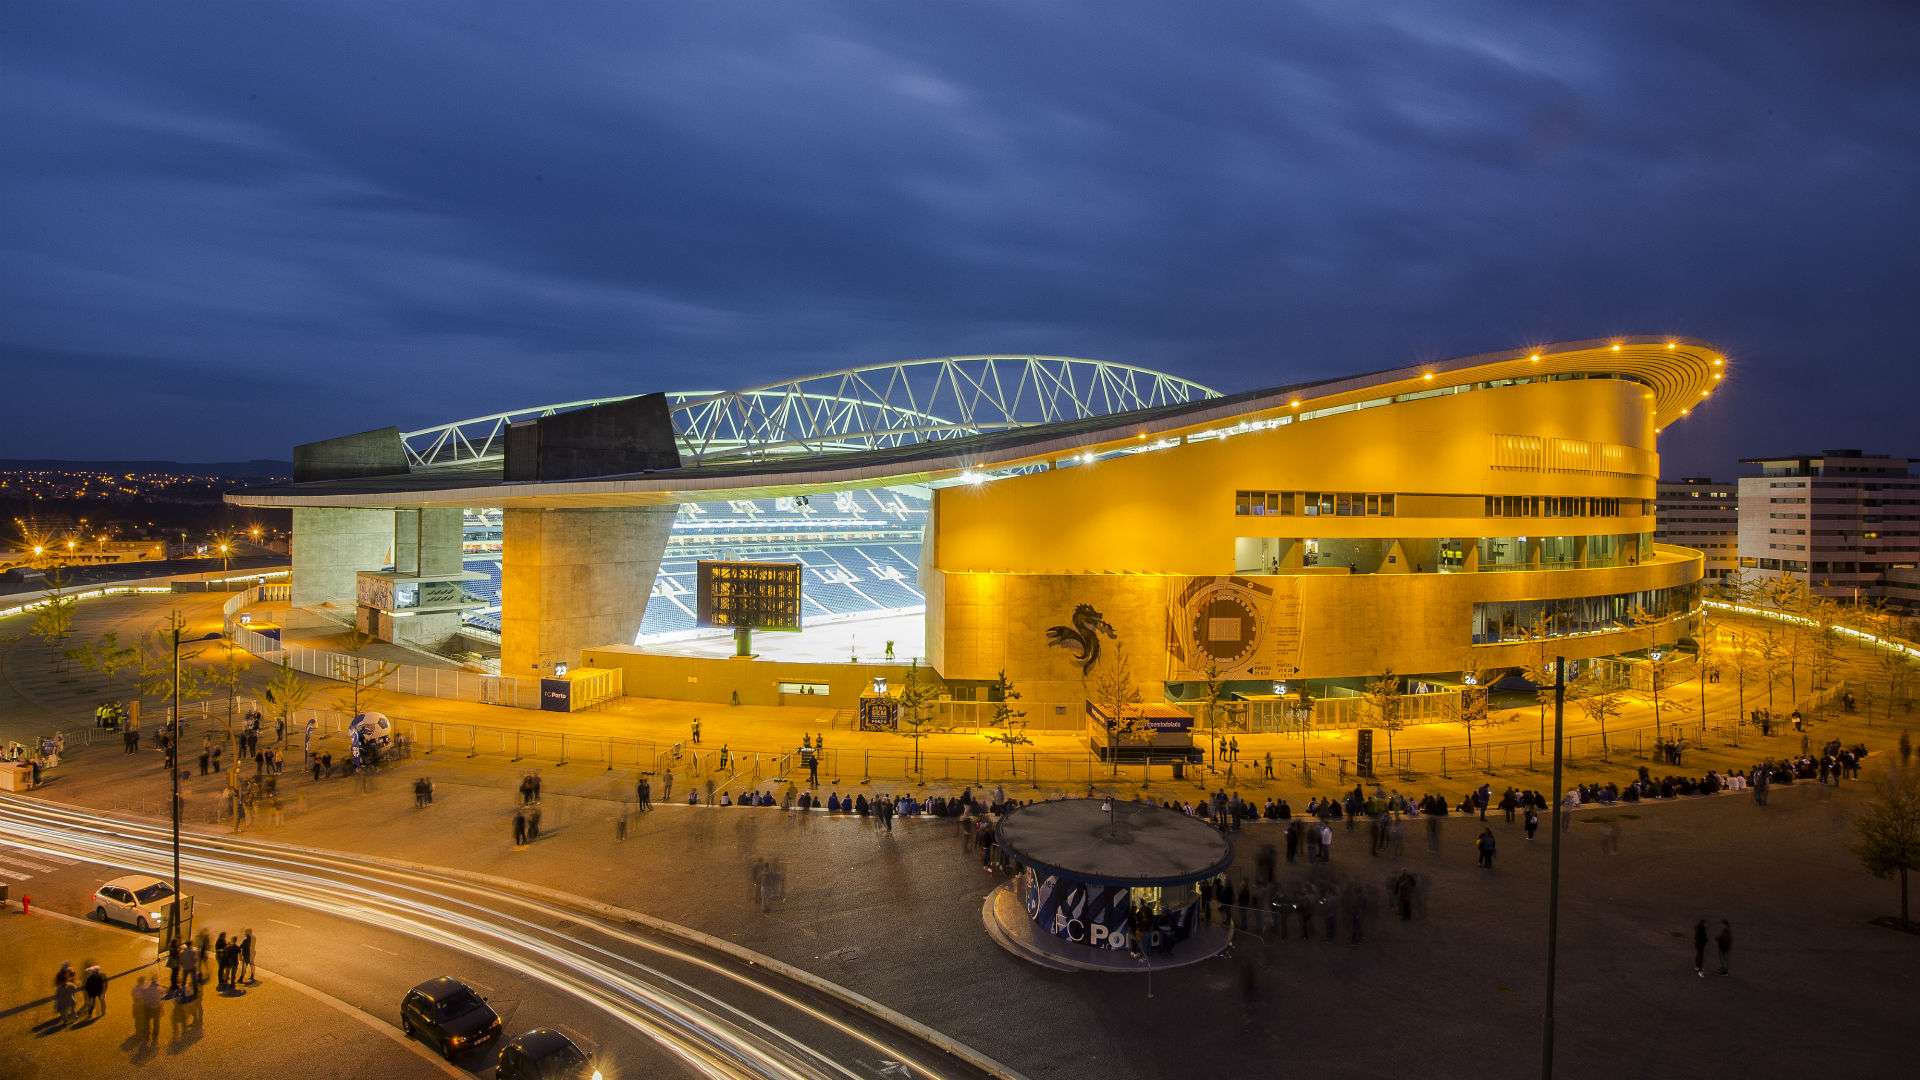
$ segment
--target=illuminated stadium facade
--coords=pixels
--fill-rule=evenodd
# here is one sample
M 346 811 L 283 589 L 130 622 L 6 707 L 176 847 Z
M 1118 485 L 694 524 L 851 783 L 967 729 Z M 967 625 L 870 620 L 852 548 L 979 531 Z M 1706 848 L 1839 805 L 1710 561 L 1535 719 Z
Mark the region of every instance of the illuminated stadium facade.
M 400 626 L 422 643 L 469 623 L 498 628 L 502 674 L 528 674 L 579 661 L 627 667 L 626 693 L 679 697 L 670 662 L 631 645 L 691 632 L 690 567 L 700 557 L 797 559 L 806 565 L 807 622 L 924 611 L 924 656 L 955 698 L 971 698 L 1003 668 L 1033 702 L 1084 702 L 1091 671 L 1121 654 L 1144 692 L 1189 698 L 1208 677 L 1280 695 L 1315 680 L 1337 693 L 1384 671 L 1441 681 L 1529 666 L 1537 634 L 1574 659 L 1629 654 L 1684 639 L 1703 571 L 1699 552 L 1653 543 L 1658 433 L 1708 400 L 1727 368 L 1721 351 L 1688 339 L 1626 337 L 1507 351 L 1227 396 L 1173 376 L 1124 365 L 1040 357 L 971 357 L 875 366 L 732 393 L 688 393 L 567 403 L 403 433 L 391 428 L 299 448 L 294 485 L 231 497 L 237 504 L 294 508 L 294 602 L 351 604 L 356 574 L 460 580 L 467 595 Z M 798 664 L 734 664 L 727 679 L 744 700 L 767 700 Z

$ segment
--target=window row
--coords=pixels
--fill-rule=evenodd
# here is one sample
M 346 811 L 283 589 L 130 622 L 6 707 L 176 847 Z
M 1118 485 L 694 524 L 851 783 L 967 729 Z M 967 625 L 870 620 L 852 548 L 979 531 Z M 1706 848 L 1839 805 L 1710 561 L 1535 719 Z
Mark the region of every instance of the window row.
M 1645 514 L 1652 512 L 1647 501 L 1605 497 L 1526 496 L 1486 496 L 1485 501 L 1485 515 L 1491 517 L 1616 517 L 1622 514 L 1624 506 L 1637 506 L 1640 513 Z
M 1525 640 L 1532 637 L 1555 637 L 1626 629 L 1639 621 L 1688 614 L 1698 608 L 1700 595 L 1698 583 L 1674 587 L 1608 595 L 1546 600 L 1505 601 L 1474 604 L 1472 619 L 1472 639 L 1475 644 L 1491 644 Z
M 1395 495 L 1390 493 L 1344 493 L 1243 490 L 1236 492 L 1235 511 L 1237 516 L 1392 516 L 1395 512 Z

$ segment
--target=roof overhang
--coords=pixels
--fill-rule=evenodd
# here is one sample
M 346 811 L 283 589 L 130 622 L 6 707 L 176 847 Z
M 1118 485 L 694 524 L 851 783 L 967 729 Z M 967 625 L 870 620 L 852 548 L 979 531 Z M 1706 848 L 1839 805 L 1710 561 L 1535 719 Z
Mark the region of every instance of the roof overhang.
M 846 487 L 938 482 L 976 473 L 1050 461 L 1063 455 L 1123 449 L 1143 442 L 1179 438 L 1229 425 L 1476 382 L 1575 373 L 1627 376 L 1646 385 L 1656 432 L 1685 417 L 1708 400 L 1726 374 L 1728 360 L 1721 350 L 1699 340 L 1664 336 L 1625 336 L 1506 350 L 1412 365 L 1368 374 L 1296 384 L 1156 408 L 980 435 L 858 452 L 565 481 L 512 483 L 493 476 L 423 473 L 371 480 L 292 485 L 227 495 L 231 505 L 277 508 L 372 508 L 457 507 L 551 508 L 668 505 L 684 501 L 816 493 Z

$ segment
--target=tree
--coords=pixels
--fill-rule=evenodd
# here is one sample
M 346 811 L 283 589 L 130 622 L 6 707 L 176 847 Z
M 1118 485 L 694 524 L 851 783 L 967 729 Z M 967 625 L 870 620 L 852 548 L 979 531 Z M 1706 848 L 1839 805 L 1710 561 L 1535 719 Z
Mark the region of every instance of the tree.
M 1491 728 L 1512 721 L 1513 715 L 1497 719 L 1490 710 L 1490 692 L 1488 688 L 1480 686 L 1463 687 L 1460 696 L 1460 719 L 1466 734 L 1469 767 L 1473 760 L 1473 739 L 1476 726 L 1484 732 Z
M 311 696 L 313 685 L 302 677 L 300 673 L 282 662 L 266 685 L 267 700 L 276 706 L 284 728 L 289 728 L 293 725 L 294 714 Z
M 1883 879 L 1897 875 L 1900 883 L 1900 926 L 1911 927 L 1908 875 L 1920 861 L 1920 773 L 1897 766 L 1889 769 L 1876 786 L 1876 794 L 1855 820 L 1856 840 L 1853 850 L 1869 874 Z
M 1578 693 L 1577 703 L 1589 720 L 1599 728 L 1604 756 L 1609 752 L 1607 721 L 1620 715 L 1624 707 L 1622 687 L 1602 673 L 1597 664 L 1589 663 L 1574 684 Z
M 1401 678 L 1390 669 L 1368 682 L 1364 694 L 1365 699 L 1376 720 L 1376 725 L 1386 733 L 1389 744 L 1389 761 L 1390 767 L 1395 757 L 1394 734 L 1404 726 L 1401 706 L 1403 693 Z
M 1885 714 L 1890 722 L 1896 699 L 1904 695 L 1909 674 L 1909 659 L 1902 650 L 1881 646 L 1875 656 L 1876 671 L 1887 687 Z
M 234 724 L 238 691 L 252 662 L 250 656 L 243 650 L 229 644 L 221 661 L 210 666 L 207 671 L 207 680 L 210 687 L 224 691 L 228 699 L 227 736 L 230 747 L 234 736 Z
M 993 724 L 1001 730 L 999 734 L 987 736 L 988 741 L 1004 743 L 1008 746 L 1012 774 L 1017 777 L 1016 746 L 1033 742 L 1024 732 L 1026 712 L 1015 707 L 1013 703 L 1021 699 L 1022 693 L 1010 682 L 1003 667 L 998 673 L 996 680 L 989 688 L 989 696 L 993 706 Z
M 1774 711 L 1774 686 L 1781 681 L 1788 668 L 1787 647 L 1779 624 L 1774 620 L 1769 619 L 1764 621 L 1757 649 L 1759 664 L 1766 683 L 1768 714 Z
M 28 634 L 41 640 L 44 646 L 54 651 L 58 671 L 63 671 L 68 657 L 63 647 L 71 632 L 74 615 L 75 597 L 67 591 L 64 566 L 55 566 L 48 575 L 49 588 L 41 601 L 32 607 L 33 617 L 27 629 Z
M 911 664 L 900 694 L 899 706 L 911 730 L 910 737 L 913 741 L 914 753 L 914 768 L 924 776 L 924 770 L 920 747 L 921 741 L 925 737 L 924 726 L 928 721 L 927 707 L 935 697 L 935 687 L 920 677 L 916 658 Z
M 1108 715 L 1105 724 L 1108 735 L 1108 753 L 1113 776 L 1117 778 L 1118 742 L 1133 731 L 1138 716 L 1128 717 L 1128 710 L 1140 702 L 1141 694 L 1132 674 L 1130 662 L 1121 643 L 1116 639 L 1106 662 L 1098 667 L 1093 679 L 1093 701 Z
M 1204 675 L 1203 685 L 1205 695 L 1204 700 L 1208 715 L 1209 735 L 1208 752 L 1217 768 L 1218 723 L 1217 716 L 1219 703 L 1222 699 L 1225 683 L 1218 670 L 1217 662 L 1210 660 Z
M 363 632 L 356 630 L 349 633 L 345 643 L 346 652 L 329 654 L 329 670 L 332 678 L 344 684 L 344 699 L 350 705 L 351 713 L 356 717 L 363 712 L 362 703 L 366 695 L 382 686 L 399 668 L 399 664 L 379 661 L 362 655 L 375 639 Z
M 1736 679 L 1739 719 L 1743 724 L 1749 716 L 1745 707 L 1745 693 L 1748 677 L 1755 672 L 1755 660 L 1749 648 L 1749 635 L 1742 631 L 1729 631 L 1729 637 L 1732 647 L 1731 662 Z
M 1628 613 L 1629 622 L 1636 628 L 1647 630 L 1649 675 L 1657 743 L 1661 740 L 1661 715 L 1663 711 L 1661 696 L 1662 685 L 1666 661 L 1662 650 L 1652 642 L 1654 628 L 1666 621 L 1666 617 L 1654 615 L 1636 604 Z
M 1555 697 L 1551 687 L 1553 664 L 1551 627 L 1542 612 L 1536 615 L 1521 636 L 1528 643 L 1533 662 L 1528 680 L 1536 686 L 1535 694 L 1538 712 L 1539 730 L 1539 745 L 1544 751 L 1546 740 L 1546 710 Z
M 117 635 L 111 632 L 69 650 L 69 656 L 85 668 L 111 678 L 127 680 L 137 701 L 152 698 L 166 700 L 174 694 L 177 673 L 180 702 L 199 700 L 209 693 L 206 681 L 198 669 L 183 663 L 176 664 L 173 635 L 184 627 L 184 623 L 176 613 L 165 624 L 138 637 L 130 644 L 122 644 Z

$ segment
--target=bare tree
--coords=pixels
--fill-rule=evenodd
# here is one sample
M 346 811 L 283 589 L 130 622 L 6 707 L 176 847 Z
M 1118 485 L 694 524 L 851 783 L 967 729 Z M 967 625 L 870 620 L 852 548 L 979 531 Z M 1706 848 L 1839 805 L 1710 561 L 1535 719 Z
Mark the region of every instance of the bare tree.
M 993 721 L 1000 733 L 987 736 L 988 741 L 1003 743 L 1008 746 L 1012 775 L 1017 776 L 1016 746 L 1031 743 L 1032 739 L 1024 733 L 1026 712 L 1013 706 L 1022 696 L 1021 692 L 1010 682 L 1003 667 L 989 690 L 990 701 L 994 704 Z
M 1208 753 L 1217 768 L 1218 721 L 1217 715 L 1225 683 L 1218 670 L 1217 662 L 1210 660 L 1204 675 L 1203 684 L 1205 695 L 1204 699 L 1208 717 L 1209 735 Z
M 1105 663 L 1099 665 L 1093 677 L 1094 700 L 1107 715 L 1108 751 L 1113 776 L 1117 778 L 1118 743 L 1133 732 L 1138 716 L 1128 716 L 1128 711 L 1141 701 L 1140 689 L 1133 679 L 1130 661 L 1121 642 L 1116 639 Z
M 1890 722 L 1896 700 L 1904 696 L 1910 673 L 1910 662 L 1908 656 L 1900 650 L 1882 646 L 1875 653 L 1875 668 L 1886 687 L 1886 700 L 1885 713 L 1886 717 Z
M 292 725 L 295 711 L 302 707 L 312 694 L 313 684 L 306 680 L 299 672 L 283 663 L 277 669 L 266 685 L 267 700 L 276 707 L 284 730 Z
M 1578 694 L 1578 704 L 1589 720 L 1599 728 L 1604 756 L 1610 751 L 1607 723 L 1611 719 L 1619 716 L 1624 709 L 1623 690 L 1616 682 L 1601 673 L 1597 665 L 1589 663 L 1575 683 Z
M 1900 887 L 1900 927 L 1911 927 L 1908 875 L 1920 862 L 1920 774 L 1908 768 L 1897 766 L 1889 769 L 1876 786 L 1876 794 L 1855 820 L 1856 840 L 1853 851 L 1870 874 L 1883 879 L 1897 875 Z
M 362 705 L 366 695 L 378 689 L 398 671 L 400 664 L 378 661 L 362 654 L 376 640 L 364 632 L 356 630 L 349 633 L 344 646 L 345 653 L 329 654 L 329 676 L 343 684 L 343 699 L 350 707 L 352 715 L 358 716 L 363 712 Z
M 1536 614 L 1533 620 L 1523 632 L 1523 639 L 1528 643 L 1532 661 L 1529 679 L 1536 687 L 1535 693 L 1539 725 L 1539 745 L 1544 751 L 1546 743 L 1546 711 L 1555 698 L 1550 686 L 1553 657 L 1551 626 L 1543 614 Z
M 1490 708 L 1490 689 L 1482 686 L 1469 686 L 1463 688 L 1460 694 L 1460 720 L 1466 734 L 1469 768 L 1473 761 L 1474 734 L 1476 727 L 1484 733 L 1490 729 L 1512 721 L 1515 716 L 1495 717 Z
M 1402 710 L 1402 678 L 1389 669 L 1379 676 L 1367 682 L 1364 697 L 1375 718 L 1377 726 L 1386 733 L 1389 745 L 1389 761 L 1390 767 L 1395 759 L 1394 736 L 1404 725 Z

